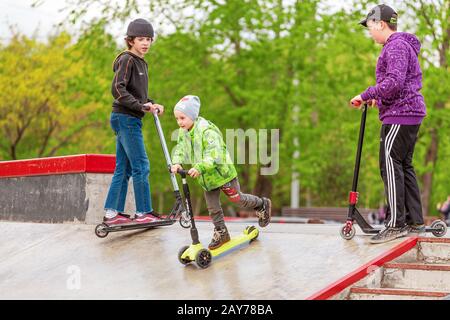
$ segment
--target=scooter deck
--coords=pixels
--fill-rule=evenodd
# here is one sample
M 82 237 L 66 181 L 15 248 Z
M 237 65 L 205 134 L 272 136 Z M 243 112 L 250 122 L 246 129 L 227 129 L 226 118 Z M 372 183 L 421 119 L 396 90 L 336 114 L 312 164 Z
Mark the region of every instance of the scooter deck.
M 378 234 L 384 228 L 378 227 L 374 227 L 367 223 L 365 219 L 363 218 L 361 214 L 357 209 L 355 206 L 351 212 L 350 218 L 355 221 L 360 227 L 363 232 L 367 234 Z M 426 226 L 424 232 L 427 233 L 431 233 L 441 230 L 438 228 L 434 228 L 430 226 Z
M 246 228 L 241 235 L 231 238 L 229 241 L 218 248 L 213 250 L 208 250 L 211 254 L 212 258 L 217 258 L 240 248 L 246 244 L 248 244 L 257 238 L 259 234 L 259 230 L 253 227 L 252 229 Z M 201 243 L 197 244 L 193 244 L 190 246 L 186 247 L 179 257 L 181 260 L 188 261 L 195 261 L 198 251 L 205 249 Z
M 378 234 L 384 228 L 377 227 L 373 227 L 369 229 L 367 228 L 361 228 L 364 233 L 369 234 Z M 439 230 L 438 228 L 434 228 L 430 226 L 426 226 L 424 232 L 427 233 L 432 233 Z
M 141 223 L 133 223 L 133 222 L 125 224 L 113 225 L 107 225 L 104 227 L 104 231 L 109 232 L 115 232 L 119 231 L 132 230 L 149 228 L 162 226 L 166 226 L 174 224 L 177 220 L 169 219 L 161 219 L 161 220 L 153 222 L 143 224 Z
M 224 255 L 245 245 L 248 244 L 258 236 L 259 232 L 259 230 L 255 228 L 253 231 L 248 234 L 245 234 L 245 233 L 230 239 L 230 241 L 229 241 L 218 248 L 210 251 L 213 258 L 217 258 Z

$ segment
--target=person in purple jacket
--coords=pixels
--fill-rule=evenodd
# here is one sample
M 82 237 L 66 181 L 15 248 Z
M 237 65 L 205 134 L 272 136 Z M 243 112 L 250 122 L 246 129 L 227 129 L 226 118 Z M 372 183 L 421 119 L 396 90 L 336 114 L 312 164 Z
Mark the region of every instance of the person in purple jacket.
M 364 102 L 379 108 L 379 120 L 382 121 L 379 158 L 381 175 L 383 179 L 388 208 L 385 224 L 386 228 L 370 239 L 370 243 L 382 243 L 411 234 L 418 234 L 425 231 L 420 194 L 416 176 L 412 163 L 414 150 L 418 135 L 419 128 L 423 119 L 426 115 L 426 108 L 423 96 L 420 92 L 422 85 L 422 74 L 418 58 L 421 46 L 420 42 L 415 35 L 403 32 L 397 32 L 397 13 L 389 6 L 383 4 L 375 7 L 360 24 L 368 28 L 370 34 L 375 41 L 383 46 L 376 67 L 376 85 L 368 87 L 365 91 L 351 99 L 351 105 L 356 106 L 360 105 Z

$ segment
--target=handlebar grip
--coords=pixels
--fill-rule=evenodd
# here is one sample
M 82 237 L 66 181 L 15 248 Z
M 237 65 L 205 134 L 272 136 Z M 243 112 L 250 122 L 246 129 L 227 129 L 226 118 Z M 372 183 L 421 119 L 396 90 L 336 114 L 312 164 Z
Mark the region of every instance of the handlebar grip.
M 352 101 L 351 104 L 355 106 L 360 106 L 361 104 L 361 102 L 356 100 L 357 101 Z
M 182 176 L 184 176 L 188 175 L 188 170 L 180 169 L 178 169 L 177 172 L 179 174 Z

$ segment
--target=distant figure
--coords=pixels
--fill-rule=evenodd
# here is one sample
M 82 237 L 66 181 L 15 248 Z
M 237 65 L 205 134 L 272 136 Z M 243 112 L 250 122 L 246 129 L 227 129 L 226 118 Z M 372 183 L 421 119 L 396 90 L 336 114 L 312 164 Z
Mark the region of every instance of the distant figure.
M 437 210 L 441 213 L 442 213 L 447 224 L 448 225 L 450 225 L 450 194 L 447 199 L 444 203 L 438 203 L 437 206 Z
M 385 222 L 387 214 L 389 208 L 387 204 L 382 205 L 384 206 L 380 206 L 378 214 L 379 223 L 381 224 Z

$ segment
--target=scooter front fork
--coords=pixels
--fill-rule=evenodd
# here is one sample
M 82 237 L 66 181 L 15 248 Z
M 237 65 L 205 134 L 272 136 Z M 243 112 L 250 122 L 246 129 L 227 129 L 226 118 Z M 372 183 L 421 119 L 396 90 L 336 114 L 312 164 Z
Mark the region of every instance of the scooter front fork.
M 344 227 L 344 232 L 348 233 L 352 230 L 354 221 L 354 211 L 359 197 L 359 193 L 355 191 L 350 191 L 349 196 L 349 208 L 348 217 L 346 223 Z
M 347 220 L 345 224 L 344 229 L 343 231 L 347 234 L 348 234 L 352 231 L 353 225 L 353 220 Z

